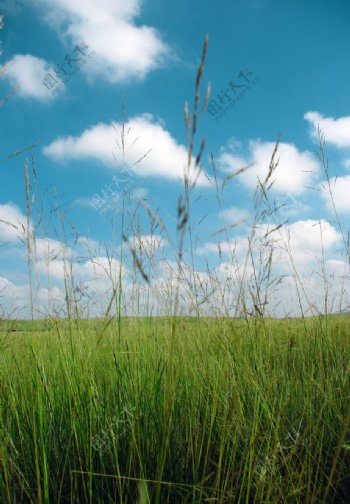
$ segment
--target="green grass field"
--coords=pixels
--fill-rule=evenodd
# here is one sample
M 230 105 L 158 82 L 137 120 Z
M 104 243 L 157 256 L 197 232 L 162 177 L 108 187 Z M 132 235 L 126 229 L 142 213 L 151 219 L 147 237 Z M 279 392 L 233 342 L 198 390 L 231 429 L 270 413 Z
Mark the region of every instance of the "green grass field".
M 49 327 L 42 322 L 1 322 L 0 383 L 1 391 L 0 422 L 0 501 L 9 503 L 32 502 L 120 503 L 173 502 L 293 502 L 350 502 L 350 439 L 346 431 L 350 389 L 350 325 L 345 317 L 322 317 L 303 320 L 235 319 L 177 319 L 174 333 L 171 319 L 133 318 L 122 319 L 121 332 L 112 322 L 80 320 L 53 321 Z

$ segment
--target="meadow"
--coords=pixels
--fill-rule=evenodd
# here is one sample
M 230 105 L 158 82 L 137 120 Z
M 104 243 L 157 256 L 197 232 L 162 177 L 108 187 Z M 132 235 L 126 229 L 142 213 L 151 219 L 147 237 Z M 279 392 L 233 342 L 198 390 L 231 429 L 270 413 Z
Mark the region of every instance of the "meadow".
M 307 320 L 234 320 L 205 318 L 177 320 L 178 329 L 173 340 L 171 319 L 132 318 L 123 321 L 120 335 L 114 326 L 77 320 L 58 322 L 48 328 L 21 322 L 17 330 L 7 324 L 2 324 L 1 381 L 1 471 L 0 502 L 292 502 L 350 502 L 350 448 L 346 434 L 350 385 L 349 360 L 349 323 L 345 317 L 321 317 Z

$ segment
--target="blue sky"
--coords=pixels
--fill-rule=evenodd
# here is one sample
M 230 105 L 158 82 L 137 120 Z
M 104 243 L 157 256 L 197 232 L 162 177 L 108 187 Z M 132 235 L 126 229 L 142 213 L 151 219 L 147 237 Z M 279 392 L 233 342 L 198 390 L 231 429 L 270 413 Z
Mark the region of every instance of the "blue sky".
M 192 224 L 199 223 L 194 234 L 194 255 L 198 274 L 204 274 L 206 264 L 221 275 L 217 246 L 225 237 L 212 235 L 216 230 L 246 217 L 247 221 L 229 231 L 229 241 L 243 251 L 236 261 L 242 264 L 253 219 L 252 201 L 257 179 L 266 176 L 275 140 L 281 134 L 279 161 L 271 196 L 279 204 L 285 203 L 280 215 L 300 271 L 310 279 L 319 262 L 323 244 L 329 278 L 336 278 L 333 296 L 338 299 L 337 283 L 346 282 L 347 261 L 342 238 L 325 185 L 325 175 L 315 154 L 318 125 L 326 138 L 330 177 L 337 208 L 344 233 L 348 229 L 350 205 L 350 114 L 348 57 L 350 46 L 348 27 L 350 8 L 349 2 L 256 0 L 212 3 L 159 0 L 100 0 L 55 0 L 0 1 L 0 11 L 3 15 L 0 94 L 2 99 L 17 90 L 1 107 L 1 152 L 0 219 L 17 223 L 25 222 L 24 163 L 26 156 L 34 155 L 39 192 L 45 192 L 43 207 L 46 225 L 38 231 L 40 239 L 69 252 L 76 261 L 82 254 L 78 244 L 63 245 L 48 223 L 54 190 L 70 221 L 74 222 L 82 237 L 89 237 L 96 250 L 101 242 L 113 243 L 110 212 L 102 212 L 111 204 L 121 207 L 121 189 L 127 182 L 129 211 L 142 199 L 166 224 L 172 239 L 176 242 L 176 210 L 187 147 L 183 108 L 185 100 L 192 108 L 195 78 L 205 34 L 209 34 L 209 47 L 202 84 L 202 101 L 210 81 L 211 95 L 207 111 L 199 115 L 197 149 L 202 137 L 207 141 L 201 165 L 203 172 L 193 193 Z M 1 256 L 0 275 L 5 295 L 18 307 L 24 305 L 28 284 L 23 248 L 13 227 L 0 223 Z M 228 184 L 218 207 L 213 181 L 210 154 L 216 159 L 219 180 L 243 166 L 252 164 L 251 168 Z M 120 144 L 123 96 L 126 104 L 126 163 L 130 170 L 123 176 Z M 62 289 L 63 272 L 56 271 L 49 286 L 39 253 L 38 275 L 46 289 Z M 175 253 L 167 237 L 158 229 L 156 247 L 165 249 L 170 262 L 175 260 Z M 278 274 L 291 273 L 286 257 L 280 254 L 275 261 Z M 146 212 L 139 213 L 144 240 L 151 235 Z M 85 261 L 80 282 L 87 282 L 89 264 Z M 11 154 L 35 143 L 35 148 L 8 159 Z M 155 283 L 167 276 L 163 271 L 155 276 Z M 226 114 L 213 113 L 226 105 Z M 94 256 L 106 260 L 100 249 Z M 132 241 L 134 230 L 128 228 L 128 236 Z M 134 165 L 147 152 L 146 158 Z M 242 98 L 234 101 L 244 91 Z

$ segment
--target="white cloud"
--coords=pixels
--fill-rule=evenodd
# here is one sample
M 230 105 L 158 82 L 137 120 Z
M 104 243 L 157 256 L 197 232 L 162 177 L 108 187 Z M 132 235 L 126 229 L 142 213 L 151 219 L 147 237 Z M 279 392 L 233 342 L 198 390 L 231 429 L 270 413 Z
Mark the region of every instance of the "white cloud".
M 121 266 L 120 262 L 115 259 L 102 256 L 92 258 L 80 264 L 74 264 L 74 274 L 82 288 L 86 288 L 91 292 L 103 292 L 110 291 L 117 285 L 119 277 L 120 269 L 121 267 L 123 281 L 125 281 L 128 272 L 125 266 Z
M 226 172 L 230 172 L 242 169 L 247 165 L 246 159 L 242 156 L 236 155 L 231 152 L 233 144 L 230 142 L 231 145 L 228 148 L 230 150 L 226 150 L 227 148 L 222 148 L 219 158 L 218 166 L 222 171 Z M 236 145 L 235 148 L 240 149 L 241 147 L 240 145 Z
M 271 276 L 268 282 L 274 281 L 268 289 L 268 312 L 276 316 L 300 315 L 300 301 L 304 314 L 310 314 L 324 311 L 327 301 L 327 310 L 338 311 L 347 306 L 349 290 L 348 285 L 349 265 L 342 257 L 341 234 L 326 220 L 301 220 L 269 233 L 268 241 L 272 240 L 274 250 Z M 218 302 L 219 312 L 231 306 L 231 312 L 239 311 L 243 297 L 248 308 L 252 303 L 248 287 L 255 284 L 254 278 L 259 275 L 259 270 L 264 271 L 268 254 L 265 234 L 274 228 L 266 225 L 256 231 L 256 237 L 252 243 L 253 267 L 250 254 L 248 256 L 247 237 L 238 237 L 236 241 L 230 241 L 231 251 L 237 242 L 236 252 L 231 256 L 228 242 L 221 243 L 222 256 L 218 266 L 211 269 L 213 276 L 219 287 L 219 295 Z M 211 252 L 218 254 L 217 244 L 208 242 L 201 252 L 207 254 Z M 320 263 L 324 259 L 324 270 Z M 211 302 L 215 305 L 215 295 Z M 261 292 L 265 291 L 263 286 Z
M 195 254 L 200 256 L 204 256 L 211 253 L 215 254 L 232 255 L 239 260 L 243 260 L 248 250 L 248 236 L 239 236 L 234 239 L 227 241 L 227 240 L 211 242 L 206 242 L 195 250 Z
M 37 273 L 41 274 L 49 278 L 53 278 L 61 280 L 70 272 L 70 263 L 73 257 L 73 251 L 63 243 L 59 241 L 46 237 L 42 238 L 36 238 L 35 243 L 35 247 L 36 269 Z
M 43 259 L 39 259 L 36 264 L 36 271 L 40 274 L 44 275 L 51 279 L 54 278 L 62 281 L 69 272 L 69 265 L 64 259 L 57 258 L 55 259 L 47 260 Z
M 41 301 L 48 301 L 46 300 L 55 301 L 64 301 L 65 297 L 64 293 L 57 287 L 50 288 L 52 289 L 42 288 L 38 289 L 37 295 L 37 299 Z
M 29 292 L 27 286 L 22 286 L 16 285 L 11 282 L 7 279 L 2 277 L 0 277 L 0 300 L 2 296 L 4 296 L 10 298 L 23 298 L 27 297 Z
M 314 266 L 316 260 L 321 258 L 322 250 L 327 255 L 334 253 L 336 248 L 341 242 L 341 235 L 328 221 L 324 220 L 316 221 L 318 220 L 307 219 L 309 220 L 300 220 L 277 229 L 275 224 L 265 225 L 261 226 L 256 230 L 254 238 L 251 245 L 254 253 L 259 254 L 260 243 L 264 249 L 266 241 L 265 235 L 268 236 L 269 241 L 273 242 L 275 248 L 274 263 L 274 267 L 281 267 L 288 270 L 291 265 L 291 259 L 288 252 L 288 249 L 295 265 L 301 268 L 310 266 Z M 196 250 L 196 255 L 205 255 L 209 253 L 219 254 L 219 249 L 223 255 L 233 256 L 237 263 L 242 263 L 246 258 L 248 251 L 248 236 L 242 235 L 231 241 L 213 242 L 207 242 L 201 247 Z
M 322 253 L 327 254 L 335 253 L 335 249 L 341 241 L 341 234 L 327 221 L 322 219 L 320 221 L 310 219 L 306 220 L 300 220 L 285 226 L 282 229 L 275 232 L 276 242 L 280 244 L 282 254 L 280 254 L 280 258 L 281 262 L 285 262 L 290 261 L 285 249 L 285 244 L 288 244 L 294 263 L 300 268 L 308 265 L 313 266 L 315 259 L 318 260 L 322 258 Z
M 150 252 L 155 252 L 160 248 L 165 246 L 168 242 L 159 235 L 144 235 L 136 236 L 129 238 L 130 243 L 134 246 L 137 251 L 149 253 Z
M 310 212 L 311 208 L 310 206 L 300 199 L 298 199 L 291 195 L 287 197 L 283 197 L 282 201 L 277 201 L 276 204 L 277 207 L 281 207 L 279 211 L 282 218 L 295 218 L 299 216 L 305 216 Z
M 52 67 L 44 60 L 28 54 L 25 55 L 17 54 L 7 63 L 7 67 L 5 77 L 10 80 L 13 85 L 18 88 L 18 95 L 27 98 L 32 98 L 43 101 L 53 99 L 54 95 L 50 93 L 44 83 L 45 76 L 49 73 L 53 74 Z
M 96 252 L 101 250 L 101 247 L 103 250 L 103 245 L 100 241 L 95 240 L 88 236 L 81 236 L 77 239 L 76 243 L 79 247 L 78 249 L 79 251 L 81 246 L 81 249 L 82 253 L 87 252 L 91 255 L 91 251 L 95 252 L 94 256 L 98 254 Z
M 216 271 L 219 279 L 224 282 L 225 281 L 234 279 L 240 282 L 242 279 L 249 278 L 254 272 L 254 267 L 249 263 L 239 262 L 235 263 L 229 262 L 222 262 L 217 266 Z
M 332 177 L 330 180 L 330 185 L 333 196 L 335 206 L 338 213 L 346 213 L 350 212 L 350 200 L 349 196 L 350 192 L 350 174 L 342 177 Z M 329 190 L 327 181 L 323 181 L 320 185 L 321 189 L 321 194 L 327 205 L 330 210 L 333 211 L 333 205 L 331 196 Z
M 319 166 L 311 153 L 307 151 L 301 152 L 292 144 L 280 143 L 275 161 L 279 159 L 279 163 L 272 178 L 275 182 L 271 190 L 277 193 L 282 193 L 296 195 L 300 194 L 305 190 L 305 186 L 312 185 L 319 171 Z M 225 172 L 232 172 L 250 164 L 254 165 L 238 176 L 238 180 L 244 184 L 248 188 L 255 189 L 258 179 L 262 181 L 267 177 L 272 154 L 275 146 L 275 142 L 264 142 L 260 140 L 249 140 L 249 151 L 247 157 L 234 151 L 235 147 L 231 145 L 227 148 L 222 149 L 219 159 L 220 165 Z
M 331 274 L 335 276 L 337 278 L 344 278 L 346 275 L 349 279 L 349 263 L 341 259 L 330 259 L 325 262 L 326 266 L 330 270 Z
M 35 241 L 35 250 L 37 259 L 42 259 L 48 262 L 53 260 L 58 257 L 66 257 L 71 256 L 72 252 L 66 245 L 59 241 L 48 238 L 37 238 Z
M 132 173 L 142 177 L 155 176 L 171 179 L 182 179 L 187 160 L 187 149 L 176 141 L 166 129 L 149 114 L 144 114 L 130 119 L 125 126 L 125 130 L 132 138 L 125 137 L 126 146 L 125 151 L 125 161 Z M 93 159 L 102 163 L 111 169 L 119 170 L 122 165 L 122 152 L 116 148 L 116 141 L 120 141 L 121 124 L 116 123 L 110 124 L 100 123 L 84 131 L 81 135 L 76 137 L 70 136 L 57 139 L 44 149 L 44 154 L 57 161 L 63 161 L 85 159 Z M 202 172 L 198 179 L 198 184 L 204 186 L 211 184 Z M 196 173 L 193 168 L 191 174 L 194 179 Z
M 253 284 L 253 275 L 259 268 L 259 238 L 263 238 L 269 227 L 265 226 L 257 231 L 257 240 L 253 244 L 253 254 L 257 261 L 255 270 L 249 260 L 245 261 L 248 248 L 247 236 L 240 236 L 230 244 L 232 248 L 236 247 L 234 259 L 230 259 L 228 244 L 222 243 L 223 254 L 221 263 L 215 268 L 211 260 L 207 271 L 194 270 L 185 263 L 182 278 L 178 278 L 178 269 L 175 261 L 161 259 L 155 263 L 150 285 L 135 285 L 130 278 L 130 271 L 123 266 L 122 272 L 123 284 L 123 310 L 129 314 L 151 313 L 168 314 L 173 310 L 175 290 L 179 287 L 181 313 L 195 313 L 197 302 L 202 314 L 230 314 L 241 313 L 244 304 L 249 311 L 252 307 L 248 286 Z M 275 285 L 270 286 L 268 312 L 275 315 L 298 314 L 300 295 L 305 314 L 324 309 L 325 285 L 319 262 L 324 250 L 326 278 L 329 283 L 328 295 L 329 307 L 336 311 L 347 304 L 346 282 L 345 278 L 348 273 L 348 265 L 339 255 L 340 235 L 327 221 L 305 220 L 296 222 L 270 234 L 275 243 L 276 251 L 273 262 L 273 279 L 287 274 L 277 289 Z M 105 311 L 111 298 L 113 289 L 119 284 L 120 261 L 100 255 L 78 263 L 79 254 L 72 259 L 72 273 L 74 277 L 74 286 L 80 290 L 77 294 L 79 309 L 82 313 L 101 316 Z M 35 306 L 39 306 L 38 302 L 52 302 L 51 309 L 63 308 L 64 288 L 62 280 L 64 276 L 64 262 L 62 257 L 54 258 L 50 253 L 50 276 L 59 282 L 49 282 L 50 289 L 41 287 L 35 291 Z M 16 286 L 4 278 L 0 278 L 0 294 L 9 298 L 8 306 L 16 297 L 18 306 L 28 304 L 28 285 Z M 282 238 L 289 243 L 294 262 L 303 284 L 302 292 L 297 291 L 298 283 L 291 267 L 291 262 L 285 250 Z M 141 235 L 138 240 L 144 248 L 149 245 L 164 246 L 164 240 L 158 235 Z M 43 239 L 42 250 L 59 251 L 62 244 L 48 239 Z M 40 272 L 41 286 L 47 274 L 46 267 L 43 260 L 39 263 L 43 268 Z M 212 246 L 214 252 L 216 244 L 207 243 L 206 253 L 210 252 Z M 70 274 L 70 259 L 66 263 Z M 86 241 L 84 237 L 79 247 Z M 322 230 L 322 242 L 321 240 L 320 225 Z M 196 297 L 194 293 L 194 284 L 196 288 Z
M 61 280 L 72 275 L 76 278 L 78 282 L 88 283 L 93 281 L 95 283 L 101 282 L 101 284 L 104 288 L 106 280 L 110 288 L 113 280 L 115 282 L 119 275 L 120 262 L 115 259 L 102 256 L 97 256 L 90 259 L 79 262 L 76 259 L 72 261 L 69 259 L 55 258 L 48 262 L 48 263 L 42 260 L 38 261 L 37 267 L 39 272 Z M 123 274 L 127 273 L 125 267 L 123 267 Z
M 111 125 L 100 123 L 85 131 L 78 137 L 74 137 L 70 136 L 57 139 L 48 146 L 44 148 L 44 154 L 58 161 L 74 160 L 78 160 L 82 158 L 100 160 L 105 164 L 111 167 L 115 165 L 113 157 L 116 135 Z
M 224 209 L 220 212 L 219 213 L 219 218 L 220 218 L 226 222 L 233 223 L 241 220 L 246 219 L 249 217 L 249 212 L 246 210 L 238 207 L 232 206 L 232 207 Z
M 322 245 L 325 250 L 329 250 L 333 246 L 340 241 L 340 235 L 330 223 L 322 219 L 321 221 L 309 219 L 307 220 L 300 220 L 288 225 L 283 228 L 290 234 L 292 247 L 295 248 L 307 249 L 316 251 L 317 250 L 321 251 Z
M 310 123 L 310 134 L 316 141 L 318 138 L 318 126 L 324 135 L 327 142 L 341 148 L 350 147 L 350 116 L 340 118 L 336 119 L 332 117 L 326 117 L 318 112 L 309 111 L 303 117 Z
M 140 13 L 141 7 L 141 0 L 101 0 L 97 2 L 93 0 L 36 0 L 36 3 L 44 10 L 44 19 L 57 29 L 62 39 L 74 45 L 85 41 L 96 53 L 93 63 L 84 67 L 84 71 L 112 82 L 118 82 L 129 78 L 142 79 L 152 70 L 160 66 L 169 53 L 169 49 L 163 41 L 156 29 L 144 25 L 136 27 L 135 20 Z
M 108 276 L 108 278 L 112 278 L 116 279 L 119 275 L 120 263 L 117 259 L 110 258 L 103 256 L 92 258 L 80 264 L 75 264 L 75 266 L 77 273 L 83 276 L 87 275 L 91 275 L 95 277 L 103 277 Z
M 0 240 L 13 243 L 18 241 L 19 237 L 23 237 L 25 230 L 27 226 L 26 218 L 18 207 L 10 203 L 6 204 L 0 204 Z

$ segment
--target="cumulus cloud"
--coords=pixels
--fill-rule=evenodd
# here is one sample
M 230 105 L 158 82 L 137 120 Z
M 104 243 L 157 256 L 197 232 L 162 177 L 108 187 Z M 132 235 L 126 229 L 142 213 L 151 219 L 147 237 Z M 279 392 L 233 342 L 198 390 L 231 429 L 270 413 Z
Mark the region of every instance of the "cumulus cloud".
M 128 273 L 127 268 L 121 264 L 117 259 L 101 256 L 92 258 L 80 264 L 75 264 L 73 269 L 75 277 L 81 286 L 81 287 L 93 292 L 103 292 L 110 291 L 115 287 L 118 282 L 120 271 L 121 270 L 123 280 L 125 280 Z
M 76 270 L 79 275 L 83 276 L 90 275 L 96 277 L 102 277 L 107 276 L 113 278 L 117 278 L 119 274 L 120 264 L 118 260 L 104 256 L 99 256 L 87 260 L 80 264 L 76 264 Z
M 70 248 L 60 241 L 45 237 L 35 239 L 35 257 L 36 261 L 35 264 L 37 273 L 51 279 L 63 280 L 71 271 L 70 267 L 74 254 Z
M 151 71 L 163 64 L 165 58 L 169 53 L 169 49 L 155 28 L 144 25 L 136 26 L 136 19 L 141 10 L 141 0 L 101 0 L 97 3 L 93 0 L 35 0 L 44 13 L 44 17 L 58 32 L 62 40 L 74 45 L 85 41 L 96 53 L 93 64 L 85 66 L 83 70 L 113 83 L 131 78 L 142 79 Z
M 275 247 L 274 266 L 285 270 L 289 270 L 291 263 L 291 258 L 297 267 L 302 269 L 314 266 L 316 261 L 322 257 L 322 253 L 328 255 L 336 252 L 336 248 L 341 242 L 341 235 L 328 221 L 307 219 L 308 220 L 299 220 L 279 228 L 274 224 L 269 225 L 265 224 L 256 229 L 253 240 L 251 244 L 254 254 L 259 252 L 260 242 L 264 248 L 266 241 L 265 237 L 269 236 L 269 242 Z M 237 261 L 242 263 L 245 259 L 248 253 L 248 236 L 243 235 L 229 241 L 217 242 L 207 242 L 196 250 L 196 255 L 205 255 L 209 253 L 219 253 L 234 257 Z
M 300 198 L 297 198 L 289 194 L 287 198 L 283 197 L 282 202 L 277 201 L 277 206 L 281 206 L 279 211 L 282 218 L 296 218 L 296 217 L 308 215 L 311 209 L 311 207 L 307 204 Z
M 340 118 L 336 119 L 332 117 L 326 117 L 319 112 L 309 111 L 303 117 L 308 121 L 310 126 L 310 133 L 312 138 L 316 140 L 318 139 L 318 126 L 324 135 L 327 142 L 334 145 L 339 148 L 350 147 L 350 116 Z
M 35 242 L 35 249 L 36 257 L 43 260 L 50 261 L 58 257 L 62 257 L 63 256 L 67 257 L 72 255 L 72 252 L 66 245 L 59 241 L 49 238 L 37 238 Z
M 22 238 L 27 225 L 26 217 L 17 206 L 10 203 L 5 204 L 0 204 L 0 241 L 10 242 L 14 243 L 18 241 L 21 236 Z
M 134 246 L 137 251 L 149 253 L 150 252 L 155 252 L 169 243 L 159 235 L 142 235 L 138 236 L 136 235 L 130 238 L 129 237 L 129 241 L 133 247 Z
M 206 256 L 208 254 L 215 254 L 232 255 L 239 260 L 243 260 L 247 253 L 248 249 L 248 236 L 239 236 L 231 240 L 227 240 L 211 242 L 206 242 L 195 250 L 196 255 L 202 256 Z
M 239 221 L 248 219 L 250 213 L 246 210 L 238 207 L 232 206 L 233 207 L 226 208 L 219 212 L 219 218 L 227 222 L 233 223 Z
M 69 257 L 55 256 L 48 260 L 39 259 L 36 264 L 37 270 L 41 275 L 59 280 L 74 278 L 75 284 L 91 288 L 98 291 L 104 291 L 112 288 L 119 277 L 120 263 L 118 260 L 104 256 L 98 256 L 83 260 L 78 261 L 76 257 Z M 123 278 L 127 273 L 127 269 L 123 265 L 122 270 Z
M 329 222 L 323 219 L 319 220 L 306 219 L 308 220 L 300 220 L 285 226 L 280 230 L 276 231 L 274 234 L 276 238 L 276 243 L 280 245 L 280 262 L 285 263 L 290 260 L 285 251 L 285 246 L 289 247 L 293 262 L 299 267 L 307 266 L 309 265 L 313 266 L 315 259 L 318 260 L 322 258 L 322 254 L 328 255 L 336 252 L 336 247 L 341 243 L 341 235 Z
M 275 160 L 279 159 L 279 163 L 274 173 L 273 179 L 276 180 L 271 190 L 277 193 L 282 193 L 294 195 L 299 195 L 304 191 L 306 186 L 312 185 L 319 171 L 319 166 L 311 153 L 307 151 L 301 152 L 292 144 L 284 143 L 280 143 Z M 251 189 L 255 189 L 258 179 L 263 180 L 267 177 L 272 154 L 275 146 L 275 142 L 264 142 L 260 140 L 250 140 L 248 152 L 246 156 L 236 150 L 241 148 L 231 143 L 228 147 L 222 149 L 219 159 L 220 166 L 224 172 L 232 172 L 251 164 L 253 165 L 239 176 L 238 180 Z
M 268 279 L 268 312 L 276 316 L 300 315 L 300 306 L 305 314 L 324 312 L 326 301 L 328 311 L 339 311 L 345 307 L 350 293 L 348 286 L 349 265 L 342 256 L 341 234 L 326 220 L 309 220 L 300 220 L 273 231 L 274 225 L 265 225 L 256 229 L 255 236 L 251 244 L 251 255 L 248 249 L 248 237 L 240 236 L 228 243 L 224 242 L 220 244 L 220 264 L 215 268 L 210 268 L 219 287 L 219 307 L 223 310 L 227 307 L 231 307 L 231 313 L 236 313 L 244 299 L 248 307 L 252 303 L 250 286 L 253 290 L 259 271 L 265 271 L 269 253 L 268 246 L 271 245 L 274 249 L 271 275 Z M 218 243 L 207 242 L 197 253 L 203 254 L 214 253 L 218 256 Z M 250 258 L 254 257 L 254 268 Z M 266 286 L 262 285 L 262 293 Z
M 23 286 L 17 285 L 11 282 L 7 279 L 2 277 L 0 277 L 0 297 L 15 298 L 24 298 L 28 296 L 29 291 L 27 286 Z
M 69 272 L 69 264 L 61 258 L 57 258 L 49 260 L 43 259 L 39 259 L 36 263 L 36 271 L 40 274 L 45 276 L 50 279 L 54 278 L 58 280 L 63 280 Z
M 65 298 L 64 292 L 63 292 L 57 287 L 50 288 L 52 289 L 42 288 L 38 289 L 37 295 L 37 299 L 40 301 L 45 301 L 49 300 L 54 301 L 59 301 L 63 302 Z
M 125 126 L 125 131 L 129 132 L 125 139 L 126 144 L 125 151 L 125 162 L 130 172 L 141 177 L 156 176 L 171 179 L 182 179 L 187 160 L 187 148 L 176 141 L 166 129 L 149 114 L 144 114 L 130 119 Z M 119 141 L 122 125 L 118 123 L 108 124 L 100 123 L 83 132 L 80 136 L 69 136 L 56 139 L 48 146 L 44 148 L 44 154 L 53 159 L 61 162 L 71 160 L 92 159 L 102 163 L 110 169 L 120 169 L 123 165 L 123 158 L 121 150 L 116 148 L 116 142 Z M 203 186 L 211 184 L 207 178 L 202 172 L 198 179 L 198 184 Z M 196 177 L 196 172 L 192 168 L 192 179 Z
M 332 197 L 329 191 L 328 183 L 325 181 L 320 184 L 321 190 L 321 194 L 329 209 L 333 212 L 333 204 L 332 199 L 333 196 L 333 200 L 337 211 L 339 213 L 345 214 L 350 212 L 350 200 L 349 196 L 350 192 L 350 175 L 339 177 L 334 177 L 330 178 L 330 187 L 332 192 Z
M 248 311 L 252 309 L 251 293 L 248 286 L 252 286 L 259 262 L 259 241 L 272 226 L 264 226 L 257 230 L 257 240 L 253 244 L 253 254 L 257 261 L 255 268 L 246 257 L 248 250 L 248 237 L 243 235 L 229 243 L 221 243 L 222 259 L 217 267 L 213 266 L 212 258 L 208 258 L 211 265 L 206 271 L 192 270 L 190 266 L 183 264 L 183 274 L 178 278 L 177 262 L 162 259 L 155 264 L 150 285 L 134 285 L 131 281 L 131 273 L 123 264 L 122 273 L 125 314 L 148 313 L 151 306 L 152 313 L 170 313 L 173 309 L 175 292 L 178 287 L 181 299 L 179 309 L 182 314 L 196 313 L 198 303 L 202 314 L 238 314 L 247 307 Z M 283 277 L 283 283 L 270 286 L 268 312 L 275 315 L 298 314 L 300 295 L 305 313 L 324 309 L 325 286 L 319 261 L 324 256 L 325 273 L 329 288 L 327 292 L 330 309 L 341 309 L 348 298 L 342 291 L 348 271 L 348 264 L 337 252 L 342 237 L 328 221 L 304 220 L 295 222 L 271 233 L 276 251 L 273 262 L 273 278 Z M 59 308 L 64 311 L 64 293 L 63 280 L 65 273 L 74 275 L 73 284 L 81 313 L 100 315 L 104 313 L 114 290 L 118 284 L 121 264 L 118 260 L 102 255 L 83 260 L 73 257 L 72 261 L 50 255 L 50 276 L 58 281 L 50 283 L 50 289 L 42 287 L 37 290 L 35 299 L 39 302 L 48 302 L 48 309 Z M 23 304 L 28 296 L 28 286 L 16 286 L 2 277 L 0 281 L 0 294 L 12 298 L 19 298 Z M 141 235 L 139 241 L 143 247 L 165 245 L 160 235 Z M 303 284 L 302 292 L 297 292 L 297 282 L 286 248 L 286 243 Z M 60 252 L 60 243 L 47 243 L 42 247 L 46 253 L 47 247 Z M 207 243 L 205 253 L 217 251 L 217 244 Z M 41 281 L 48 276 L 46 265 L 42 260 Z M 230 259 L 230 248 L 236 252 L 234 258 Z M 132 243 L 138 241 L 131 237 Z
M 54 74 L 52 68 L 49 63 L 44 60 L 28 54 L 16 54 L 6 65 L 6 70 L 4 75 L 18 90 L 17 92 L 18 96 L 25 98 L 31 98 L 39 100 L 46 101 L 53 99 L 54 95 L 50 93 L 44 83 L 45 76 L 49 73 Z

